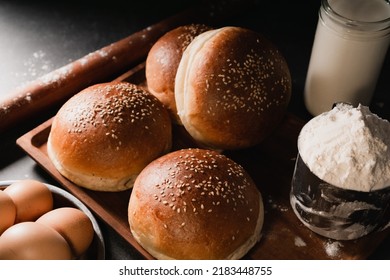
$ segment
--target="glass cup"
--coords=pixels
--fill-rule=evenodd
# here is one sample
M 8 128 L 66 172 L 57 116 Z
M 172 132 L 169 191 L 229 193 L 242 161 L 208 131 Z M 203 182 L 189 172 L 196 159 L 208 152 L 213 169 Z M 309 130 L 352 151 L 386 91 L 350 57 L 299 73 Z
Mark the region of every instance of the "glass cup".
M 337 240 L 351 240 L 359 238 L 372 232 L 382 230 L 390 226 L 390 187 L 375 191 L 367 192 L 344 189 L 325 182 L 312 173 L 298 153 L 295 168 L 293 175 L 290 196 L 290 202 L 295 214 L 303 224 L 313 231 L 323 236 Z

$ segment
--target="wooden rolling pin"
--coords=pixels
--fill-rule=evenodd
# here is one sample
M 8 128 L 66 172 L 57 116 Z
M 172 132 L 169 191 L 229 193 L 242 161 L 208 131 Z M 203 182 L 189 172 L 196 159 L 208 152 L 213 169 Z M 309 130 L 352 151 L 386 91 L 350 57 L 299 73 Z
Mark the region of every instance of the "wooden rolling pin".
M 192 8 L 170 17 L 131 35 L 87 55 L 39 78 L 25 85 L 6 95 L 4 100 L 0 100 L 0 132 L 3 132 L 40 112 L 43 112 L 52 106 L 62 104 L 73 95 L 88 86 L 100 82 L 109 81 L 146 58 L 148 52 L 157 39 L 170 30 L 180 25 L 198 22 L 209 24 L 215 24 L 223 19 L 247 8 L 250 1 L 229 1 L 215 1 L 210 4 Z

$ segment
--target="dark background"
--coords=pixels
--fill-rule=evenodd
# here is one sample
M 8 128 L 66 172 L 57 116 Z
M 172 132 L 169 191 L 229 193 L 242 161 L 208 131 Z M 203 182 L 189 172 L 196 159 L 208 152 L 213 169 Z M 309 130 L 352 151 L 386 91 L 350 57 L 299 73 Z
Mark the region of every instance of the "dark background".
M 155 2 L 149 1 L 123 1 L 113 0 L 101 2 L 89 1 L 59 1 L 55 2 L 18 0 L 14 1 L 0 0 L 0 98 L 16 87 L 78 59 L 91 52 L 110 44 L 194 4 L 206 5 L 204 1 L 176 1 L 168 0 Z M 305 120 L 311 119 L 304 106 L 302 97 L 304 84 L 317 22 L 320 0 L 300 0 L 296 1 L 280 0 L 257 0 L 251 9 L 241 12 L 225 21 L 222 25 L 234 25 L 250 28 L 263 34 L 278 46 L 288 62 L 293 80 L 293 92 L 289 111 Z M 54 114 L 55 110 L 48 110 L 0 135 L 0 181 L 29 178 L 34 178 L 55 184 L 56 183 L 14 144 L 16 139 Z M 389 54 L 384 64 L 382 73 L 379 79 L 376 92 L 370 108 L 381 117 L 390 119 L 390 83 L 388 79 L 390 71 Z M 106 238 L 107 258 L 120 259 L 137 258 L 131 247 L 120 239 L 108 228 L 104 228 Z M 375 259 L 390 259 L 390 246 L 387 240 L 371 258 Z

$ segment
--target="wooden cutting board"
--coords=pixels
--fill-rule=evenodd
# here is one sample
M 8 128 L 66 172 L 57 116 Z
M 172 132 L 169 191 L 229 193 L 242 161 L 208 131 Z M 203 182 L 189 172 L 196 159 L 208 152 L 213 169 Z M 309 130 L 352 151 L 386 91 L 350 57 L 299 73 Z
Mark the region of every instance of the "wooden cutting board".
M 381 243 L 388 236 L 390 229 L 351 241 L 336 241 L 319 236 L 304 226 L 295 215 L 290 205 L 289 199 L 290 185 L 297 153 L 297 137 L 305 122 L 293 115 L 287 114 L 281 124 L 275 128 L 274 132 L 259 145 L 244 150 L 223 152 L 229 157 L 243 166 L 253 178 L 262 194 L 265 207 L 265 221 L 260 242 L 246 255 L 244 259 L 272 259 L 280 260 L 293 259 L 297 260 L 320 259 L 366 259 Z M 60 175 L 51 162 L 47 155 L 46 145 L 51 125 L 51 119 L 17 139 L 17 144 L 43 168 L 57 180 L 59 184 L 82 201 L 96 214 L 138 251 L 143 258 L 152 259 L 151 255 L 146 252 L 135 240 L 130 232 L 127 217 L 127 208 L 131 190 L 115 193 L 97 192 L 78 187 Z M 138 85 L 145 86 L 144 63 L 117 77 L 114 81 L 127 81 Z M 181 127 L 175 126 L 174 131 L 174 149 L 196 146 L 191 139 Z

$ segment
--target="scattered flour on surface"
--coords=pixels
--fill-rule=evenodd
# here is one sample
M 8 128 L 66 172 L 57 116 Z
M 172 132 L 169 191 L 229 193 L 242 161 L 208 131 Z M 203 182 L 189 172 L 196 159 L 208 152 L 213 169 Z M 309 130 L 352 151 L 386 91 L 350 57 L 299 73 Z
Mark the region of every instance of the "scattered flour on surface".
M 328 256 L 332 258 L 335 258 L 339 256 L 340 252 L 340 248 L 344 246 L 339 242 L 337 241 L 327 241 L 324 245 L 325 250 Z
M 99 50 L 98 49 L 97 54 L 100 55 L 103 59 L 103 57 L 107 57 L 109 54 L 107 50 L 103 49 Z
M 272 209 L 278 210 L 282 212 L 287 212 L 289 209 L 289 207 L 285 205 L 281 204 L 279 204 L 271 197 L 273 196 L 268 196 L 268 197 L 267 201 Z
M 308 245 L 306 243 L 301 237 L 297 236 L 296 236 L 294 240 L 294 242 L 295 246 L 300 247 L 304 247 Z
M 29 58 L 23 63 L 26 70 L 26 72 L 25 72 L 20 75 L 28 77 L 33 78 L 48 72 L 52 69 L 52 62 L 48 59 L 46 58 L 46 54 L 43 50 L 39 50 L 34 52 L 30 58 Z
M 73 64 L 69 64 L 62 67 L 43 76 L 42 76 L 38 79 L 42 85 L 50 85 L 54 84 L 58 86 L 59 85 L 71 74 L 73 69 Z

